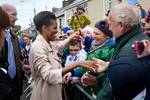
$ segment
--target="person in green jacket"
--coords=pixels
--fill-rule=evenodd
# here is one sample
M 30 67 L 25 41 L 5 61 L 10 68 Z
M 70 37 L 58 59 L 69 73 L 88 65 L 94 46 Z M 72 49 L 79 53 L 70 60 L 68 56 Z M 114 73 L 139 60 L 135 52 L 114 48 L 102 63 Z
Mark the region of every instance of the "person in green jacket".
M 95 28 L 93 34 L 93 39 L 94 39 L 92 44 L 92 48 L 91 46 L 89 53 L 88 51 L 87 59 L 85 60 L 92 60 L 94 58 L 100 59 L 106 61 L 107 61 L 111 60 L 113 55 L 115 42 L 112 38 L 113 34 L 112 33 L 109 29 L 108 24 L 106 20 L 100 20 L 102 21 L 98 21 L 95 25 Z M 84 80 L 85 79 L 86 81 L 86 76 L 92 77 L 93 81 L 93 83 L 91 84 L 87 84 L 86 82 L 86 86 L 88 87 L 84 87 L 87 92 L 92 95 L 97 95 L 98 92 L 102 87 L 103 82 L 99 82 L 99 84 L 96 83 L 98 83 L 96 79 L 98 79 L 95 77 L 103 77 L 104 80 L 106 76 L 105 72 L 103 73 L 101 73 L 95 76 L 88 74 L 83 74 L 86 73 L 88 70 L 85 68 L 81 68 L 81 74 L 83 75 L 82 79 Z M 94 85 L 96 86 L 93 86 Z
M 84 14 L 85 12 L 84 8 L 80 6 L 78 7 L 77 7 L 76 11 L 72 17 L 71 16 L 70 24 L 73 28 L 74 31 L 76 31 L 80 28 L 84 28 L 86 26 L 91 24 L 91 22 L 88 17 Z
M 101 73 L 105 72 L 110 64 L 115 60 L 125 57 L 129 57 L 135 59 L 137 58 L 137 56 L 135 52 L 132 47 L 132 45 L 134 42 L 135 41 L 140 41 L 144 39 L 149 40 L 150 40 L 150 38 L 149 38 L 144 34 L 142 29 L 140 25 L 141 22 L 139 10 L 136 8 L 130 5 L 126 4 L 119 4 L 115 6 L 111 9 L 109 14 L 108 17 L 109 28 L 113 33 L 113 37 L 115 38 L 116 44 L 113 56 L 113 60 L 111 62 L 107 62 L 100 60 L 97 59 L 96 62 L 98 67 L 95 69 L 98 73 L 102 72 Z M 114 92 L 113 88 L 109 79 L 109 76 L 105 81 L 105 86 L 101 89 L 99 93 L 98 92 L 97 100 L 119 100 L 115 98 L 114 97 L 113 92 Z M 125 90 L 120 90 L 121 92 Z M 135 100 L 140 100 L 139 98 Z M 98 80 L 101 81 L 101 80 L 102 79 Z M 108 95 L 109 93 L 109 97 Z M 111 94 L 111 98 L 110 96 Z

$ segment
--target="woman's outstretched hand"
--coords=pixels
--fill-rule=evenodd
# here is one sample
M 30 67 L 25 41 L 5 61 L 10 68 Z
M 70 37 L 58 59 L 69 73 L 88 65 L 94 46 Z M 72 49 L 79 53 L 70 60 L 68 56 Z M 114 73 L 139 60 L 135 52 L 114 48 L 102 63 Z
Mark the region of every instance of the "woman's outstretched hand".
M 79 67 L 84 67 L 89 69 L 90 70 L 94 70 L 92 69 L 97 67 L 97 66 L 95 62 L 93 61 L 78 61 L 77 64 Z
M 93 67 L 93 71 L 97 73 L 103 72 L 106 71 L 109 65 L 109 62 L 105 62 L 105 61 L 99 59 L 93 58 L 92 60 L 95 64 L 97 67 Z

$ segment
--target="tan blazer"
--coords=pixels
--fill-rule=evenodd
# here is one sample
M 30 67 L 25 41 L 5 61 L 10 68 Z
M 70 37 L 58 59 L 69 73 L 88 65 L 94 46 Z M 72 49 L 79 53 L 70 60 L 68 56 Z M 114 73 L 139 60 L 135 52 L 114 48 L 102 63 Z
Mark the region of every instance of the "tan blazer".
M 30 53 L 29 62 L 30 60 L 31 71 L 33 79 L 32 86 L 33 84 L 33 89 L 32 93 L 31 100 L 62 100 L 62 71 L 61 60 L 58 56 L 58 52 L 59 54 L 63 49 L 65 45 L 69 42 L 69 39 L 66 39 L 65 41 L 57 43 L 53 42 L 47 43 L 43 37 L 43 36 L 39 34 L 36 39 L 34 43 L 32 45 Z

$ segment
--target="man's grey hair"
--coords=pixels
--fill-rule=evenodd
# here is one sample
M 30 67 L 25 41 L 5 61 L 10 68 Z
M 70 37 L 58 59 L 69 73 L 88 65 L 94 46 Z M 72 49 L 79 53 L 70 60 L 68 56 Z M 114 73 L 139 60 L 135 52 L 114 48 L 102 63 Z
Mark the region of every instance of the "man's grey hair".
M 113 7 L 111 11 L 113 19 L 117 22 L 122 22 L 126 27 L 130 28 L 136 25 L 139 25 L 141 21 L 141 15 L 140 11 L 137 7 L 127 4 L 125 4 L 121 3 L 123 4 L 119 4 L 115 6 L 114 5 L 114 9 Z

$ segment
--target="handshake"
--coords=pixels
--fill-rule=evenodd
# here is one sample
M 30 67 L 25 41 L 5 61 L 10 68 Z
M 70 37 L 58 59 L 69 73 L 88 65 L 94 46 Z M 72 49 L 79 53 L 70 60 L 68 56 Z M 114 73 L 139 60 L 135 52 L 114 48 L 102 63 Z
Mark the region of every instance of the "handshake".
M 109 65 L 109 62 L 107 62 L 94 58 L 90 61 L 79 61 L 77 62 L 77 66 L 85 67 L 85 68 L 89 69 L 89 72 L 83 75 L 81 79 L 81 81 L 81 82 L 84 83 L 84 82 L 82 82 L 83 81 L 82 79 L 85 77 L 91 77 L 91 80 L 92 78 L 95 82 L 95 77 L 94 79 L 95 75 L 96 75 L 101 72 L 102 72 L 106 71 Z M 64 76 L 64 81 L 66 85 L 70 80 L 72 80 L 70 71 L 69 73 Z

